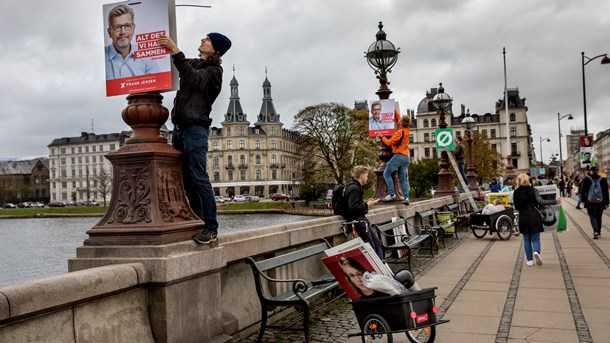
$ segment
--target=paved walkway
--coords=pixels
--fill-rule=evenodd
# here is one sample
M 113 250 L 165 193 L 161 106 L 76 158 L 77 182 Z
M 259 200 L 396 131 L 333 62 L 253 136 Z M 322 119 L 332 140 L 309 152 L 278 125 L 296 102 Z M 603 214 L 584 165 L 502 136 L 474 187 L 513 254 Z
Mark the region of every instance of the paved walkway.
M 437 326 L 436 342 L 511 343 L 557 342 L 561 343 L 610 342 L 610 215 L 605 213 L 602 237 L 598 240 L 593 240 L 591 227 L 585 210 L 576 210 L 574 198 L 564 198 L 563 205 L 568 215 L 569 231 L 562 233 L 545 233 L 541 235 L 543 266 L 526 266 L 521 236 L 513 237 L 507 241 L 499 241 L 495 235 L 477 239 L 470 234 L 462 234 L 463 238 L 437 258 L 422 267 L 416 278 L 421 287 L 438 287 L 436 299 L 440 318 L 449 319 L 449 323 Z M 311 330 L 313 342 L 361 342 L 360 337 L 347 338 L 347 334 L 359 332 L 359 328 L 349 304 L 344 301 L 320 316 L 318 323 Z M 303 342 L 302 336 L 285 333 L 268 338 L 267 342 Z M 394 334 L 394 342 L 408 342 L 404 334 Z

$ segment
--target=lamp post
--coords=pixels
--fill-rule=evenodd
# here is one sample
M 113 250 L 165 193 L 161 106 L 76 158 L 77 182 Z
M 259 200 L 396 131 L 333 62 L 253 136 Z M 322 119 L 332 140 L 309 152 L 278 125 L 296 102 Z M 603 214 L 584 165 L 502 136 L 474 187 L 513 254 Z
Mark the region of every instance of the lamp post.
M 434 193 L 434 197 L 439 197 L 449 195 L 455 195 L 456 191 L 453 185 L 453 174 L 449 169 L 449 163 L 447 151 L 442 151 L 439 165 L 441 169 L 438 174 L 438 186 L 436 192 Z M 453 99 L 446 93 L 444 93 L 444 89 L 441 82 L 439 85 L 438 92 L 434 97 L 432 101 L 434 107 L 436 108 L 439 115 L 439 120 L 438 127 L 442 129 L 446 128 L 448 126 L 445 120 L 445 115 L 447 112 L 451 113 L 452 101 Z
M 561 136 L 562 138 L 561 130 L 560 121 L 565 118 L 569 119 L 567 120 L 572 120 L 573 116 L 570 114 L 568 114 L 561 116 L 560 113 L 557 113 L 558 122 L 559 140 L 559 159 L 560 157 L 559 165 L 560 179 L 563 179 L 563 166 L 562 149 Z
M 379 30 L 376 34 L 376 40 L 369 47 L 365 55 L 369 66 L 373 69 L 380 84 L 380 88 L 376 92 L 380 100 L 388 99 L 392 92 L 388 86 L 390 83 L 387 78 L 387 73 L 390 73 L 392 68 L 396 64 L 400 48 L 396 48 L 392 42 L 386 40 L 386 34 L 383 30 L 383 25 L 380 21 L 378 26 Z M 377 177 L 374 198 L 382 198 L 387 192 L 387 185 L 383 176 L 385 166 L 392 156 L 391 149 L 381 141 L 379 145 L 378 157 L 382 162 L 380 166 L 374 171 Z M 402 196 L 400 187 L 395 187 L 397 198 Z M 396 174 L 392 177 L 396 180 Z
M 588 133 L 587 128 L 587 114 L 586 99 L 585 76 L 585 66 L 592 61 L 598 58 L 603 57 L 601 64 L 610 64 L 610 58 L 607 57 L 607 54 L 601 54 L 592 58 L 586 57 L 584 51 L 581 52 L 582 76 L 583 101 L 584 127 L 584 136 L 587 136 Z M 585 63 L 585 58 L 587 60 Z
M 550 142 L 550 138 L 545 138 L 539 137 L 540 143 L 540 154 L 541 168 L 544 167 L 544 163 L 542 149 L 542 142 Z
M 461 123 L 464 128 L 465 128 L 467 136 L 466 141 L 468 145 L 468 155 L 467 178 L 468 186 L 469 190 L 474 191 L 478 191 L 478 185 L 476 181 L 475 167 L 474 167 L 472 155 L 472 134 L 471 130 L 477 125 L 475 119 L 470 116 L 469 109 Z

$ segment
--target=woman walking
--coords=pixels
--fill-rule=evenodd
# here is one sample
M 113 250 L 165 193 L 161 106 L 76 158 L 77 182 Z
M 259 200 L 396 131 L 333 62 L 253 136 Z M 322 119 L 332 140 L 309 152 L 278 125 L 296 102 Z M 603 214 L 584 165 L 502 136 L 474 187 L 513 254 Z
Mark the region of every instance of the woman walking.
M 549 200 L 542 199 L 537 190 L 531 185 L 528 174 L 519 174 L 516 179 L 516 188 L 513 195 L 513 201 L 516 209 L 519 213 L 519 229 L 522 234 L 527 261 L 527 266 L 532 266 L 535 262 L 538 266 L 542 265 L 542 260 L 540 254 L 541 250 L 540 237 L 540 232 L 544 231 L 541 216 L 538 207 L 542 205 L 547 205 L 560 204 L 560 198 Z

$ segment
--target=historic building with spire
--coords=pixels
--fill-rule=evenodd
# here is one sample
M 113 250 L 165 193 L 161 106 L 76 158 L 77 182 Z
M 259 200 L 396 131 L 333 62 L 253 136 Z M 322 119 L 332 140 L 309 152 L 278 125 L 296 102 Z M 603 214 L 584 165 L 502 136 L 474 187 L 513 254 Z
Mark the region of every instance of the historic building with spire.
M 256 122 L 251 126 L 246 114 L 243 110 L 238 91 L 239 85 L 234 73 L 230 86 L 230 93 L 229 104 L 220 128 L 210 127 L 208 159 L 208 172 L 215 195 L 226 196 L 230 197 L 239 194 L 249 194 L 261 197 L 268 197 L 275 193 L 283 193 L 291 195 L 298 195 L 302 177 L 303 164 L 298 151 L 297 142 L 299 135 L 296 131 L 285 129 L 275 108 L 271 94 L 271 84 L 266 75 L 262 86 L 263 90 L 263 97 L 261 106 L 256 118 Z

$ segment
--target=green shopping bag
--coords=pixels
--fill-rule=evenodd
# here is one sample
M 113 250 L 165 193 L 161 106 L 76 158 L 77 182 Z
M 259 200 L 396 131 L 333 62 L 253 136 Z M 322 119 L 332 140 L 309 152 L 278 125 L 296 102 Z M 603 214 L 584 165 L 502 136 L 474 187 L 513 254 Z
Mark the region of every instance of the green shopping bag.
M 568 230 L 568 224 L 567 217 L 563 209 L 562 205 L 560 205 L 559 210 L 559 216 L 557 224 L 557 232 L 564 232 Z

